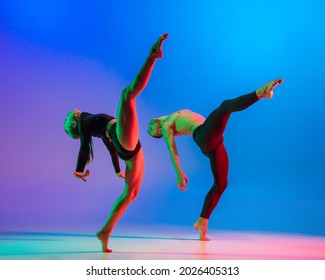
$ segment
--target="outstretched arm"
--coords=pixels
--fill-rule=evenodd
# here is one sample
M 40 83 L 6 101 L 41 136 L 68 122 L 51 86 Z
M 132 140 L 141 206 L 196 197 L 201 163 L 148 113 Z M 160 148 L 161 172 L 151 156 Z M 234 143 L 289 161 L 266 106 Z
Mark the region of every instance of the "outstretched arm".
M 117 177 L 121 178 L 125 178 L 125 173 L 123 172 L 121 172 L 120 167 L 117 150 L 116 149 L 114 146 L 108 139 L 102 138 L 102 140 L 108 150 L 110 154 L 111 158 L 114 168 L 115 172 Z
M 79 126 L 80 142 L 80 146 L 78 156 L 77 165 L 74 174 L 75 177 L 81 179 L 85 182 L 86 182 L 86 177 L 90 176 L 90 172 L 88 169 L 84 174 L 84 169 L 86 164 L 91 160 L 90 152 L 91 146 L 91 141 L 90 128 L 88 120 L 80 120 Z
M 180 190 L 186 191 L 187 189 L 186 185 L 187 184 L 184 184 L 189 182 L 185 174 L 183 173 L 181 168 L 176 145 L 175 138 L 174 140 L 175 134 L 175 121 L 178 113 L 174 113 L 167 117 L 167 118 L 162 124 L 162 134 L 167 145 L 171 160 L 175 171 L 177 176 L 177 185 Z

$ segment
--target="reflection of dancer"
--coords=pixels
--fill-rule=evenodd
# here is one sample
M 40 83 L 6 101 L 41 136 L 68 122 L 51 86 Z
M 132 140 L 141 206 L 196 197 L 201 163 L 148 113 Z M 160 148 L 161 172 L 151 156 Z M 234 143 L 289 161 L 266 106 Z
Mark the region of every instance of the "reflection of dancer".
M 200 239 L 205 241 L 209 240 L 206 236 L 208 220 L 210 216 L 217 204 L 228 183 L 228 158 L 223 139 L 223 134 L 229 118 L 232 112 L 240 111 L 245 109 L 250 106 L 263 97 L 272 98 L 274 87 L 283 82 L 283 78 L 266 83 L 263 87 L 252 93 L 244 95 L 234 99 L 225 101 L 215 110 L 206 119 L 202 116 L 186 109 L 178 111 L 168 115 L 152 119 L 148 126 L 148 133 L 155 138 L 159 138 L 163 137 L 167 145 L 172 163 L 176 173 L 177 179 L 177 185 L 180 190 L 187 190 L 186 184 L 188 180 L 186 176 L 182 171 L 180 164 L 176 145 L 174 137 L 181 135 L 190 135 L 201 149 L 202 153 L 209 158 L 211 168 L 214 178 L 214 184 L 206 196 L 200 217 L 194 225 L 200 234 Z
M 83 173 L 85 165 L 93 155 L 91 136 L 102 138 L 111 155 L 116 174 L 120 177 L 125 178 L 125 186 L 122 195 L 117 199 L 105 224 L 97 234 L 98 239 L 101 241 L 103 252 L 113 252 L 108 247 L 109 238 L 114 227 L 129 205 L 137 196 L 142 180 L 144 168 L 144 158 L 142 149 L 138 137 L 138 119 L 136 109 L 136 97 L 140 94 L 147 84 L 151 74 L 154 65 L 157 59 L 162 57 L 162 44 L 169 34 L 163 34 L 156 42 L 153 46 L 143 66 L 130 85 L 122 91 L 116 118 L 103 114 L 94 115 L 73 109 L 68 115 L 64 123 L 65 130 L 69 136 L 76 139 L 80 138 L 80 147 L 76 172 L 74 174 L 76 177 L 86 181 L 86 177 L 90 174 L 89 170 Z M 120 172 L 118 160 L 118 156 L 126 162 L 126 173 Z

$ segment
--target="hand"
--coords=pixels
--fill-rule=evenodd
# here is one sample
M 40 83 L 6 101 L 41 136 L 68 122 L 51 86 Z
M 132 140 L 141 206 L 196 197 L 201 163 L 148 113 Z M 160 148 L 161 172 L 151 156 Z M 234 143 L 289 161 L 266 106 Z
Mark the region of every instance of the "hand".
M 185 183 L 189 183 L 188 179 L 185 174 L 181 172 L 182 173 L 178 174 L 177 179 L 177 184 L 178 188 L 182 191 L 186 191 L 187 189 L 187 187 Z
M 118 172 L 120 173 L 116 173 L 116 176 L 119 178 L 125 179 L 125 172 Z
M 77 178 L 82 179 L 85 183 L 86 181 L 86 179 L 84 179 L 90 175 L 90 170 L 87 170 L 84 174 L 81 172 L 74 172 L 74 176 Z

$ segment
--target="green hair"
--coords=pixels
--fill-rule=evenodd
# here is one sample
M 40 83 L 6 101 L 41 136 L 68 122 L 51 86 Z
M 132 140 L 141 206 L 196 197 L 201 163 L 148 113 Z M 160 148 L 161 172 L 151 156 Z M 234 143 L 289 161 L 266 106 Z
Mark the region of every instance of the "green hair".
M 75 120 L 69 122 L 67 119 L 65 119 L 64 124 L 64 129 L 66 133 L 66 134 L 74 139 L 78 139 L 80 138 L 80 134 L 78 126 Z M 90 140 L 88 144 L 89 148 L 89 152 L 87 158 L 86 164 L 87 162 L 87 164 L 92 161 L 94 157 L 93 148 L 93 142 L 91 137 Z

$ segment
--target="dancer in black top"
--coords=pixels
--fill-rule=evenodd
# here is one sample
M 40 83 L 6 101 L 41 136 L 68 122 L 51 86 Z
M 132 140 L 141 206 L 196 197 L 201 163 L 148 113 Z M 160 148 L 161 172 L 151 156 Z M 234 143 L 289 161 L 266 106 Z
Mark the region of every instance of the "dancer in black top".
M 86 181 L 86 177 L 91 173 L 88 169 L 86 172 L 87 176 L 84 176 L 83 173 L 85 166 L 93 158 L 92 139 L 91 137 L 100 137 L 110 153 L 113 165 L 117 176 L 123 178 L 124 178 L 125 173 L 120 171 L 120 167 L 118 157 L 124 160 L 127 160 L 131 158 L 140 150 L 141 146 L 139 140 L 135 150 L 131 151 L 126 150 L 118 143 L 116 135 L 116 119 L 112 116 L 105 114 L 96 114 L 96 115 L 74 109 L 68 114 L 67 119 L 72 118 L 74 115 L 78 116 L 78 126 L 76 130 L 75 129 L 76 135 L 72 135 L 73 130 L 68 127 L 66 130 L 67 134 L 74 138 L 80 138 L 80 146 L 77 163 L 76 171 L 74 174 L 76 177 Z M 108 135 L 110 130 L 111 137 Z
M 124 173 L 121 172 L 119 163 L 117 150 L 106 134 L 106 130 L 108 123 L 115 120 L 115 118 L 111 116 L 104 114 L 99 114 L 95 115 L 85 112 L 81 113 L 75 109 L 70 113 L 75 114 L 79 114 L 78 134 L 80 138 L 80 147 L 79 151 L 75 176 L 84 180 L 86 179 L 82 176 L 85 166 L 93 156 L 92 143 L 91 136 L 101 138 L 110 153 L 115 172 L 116 172 L 117 176 L 124 178 Z
M 203 154 L 209 158 L 211 169 L 214 179 L 214 184 L 206 196 L 200 217 L 194 225 L 194 228 L 198 230 L 200 235 L 200 240 L 206 241 L 210 240 L 206 236 L 208 221 L 228 183 L 228 157 L 223 140 L 223 134 L 229 118 L 232 112 L 240 111 L 245 109 L 253 104 L 263 97 L 272 98 L 274 87 L 282 83 L 284 79 L 278 79 L 265 84 L 265 85 L 256 91 L 224 102 L 205 119 L 203 116 L 186 109 L 180 110 L 169 115 L 164 116 L 152 119 L 148 126 L 148 133 L 155 138 L 159 138 L 163 137 L 167 145 L 172 163 L 176 173 L 177 179 L 177 185 L 180 190 L 187 191 L 186 183 L 188 183 L 188 179 L 181 169 L 174 136 L 187 135 L 193 136 L 194 140 L 200 148 Z
M 130 85 L 122 91 L 118 108 L 116 118 L 105 114 L 100 114 L 94 115 L 74 109 L 68 114 L 64 123 L 64 129 L 69 136 L 75 139 L 80 139 L 80 148 L 78 158 L 77 167 L 74 175 L 86 182 L 86 178 L 90 175 L 89 169 L 84 173 L 84 166 L 92 159 L 93 154 L 91 137 L 97 137 L 101 138 L 108 149 L 111 155 L 116 174 L 120 177 L 125 179 L 125 184 L 124 191 L 114 204 L 110 214 L 102 229 L 96 234 L 101 243 L 103 252 L 113 252 L 108 247 L 109 238 L 115 225 L 133 200 L 137 197 L 142 181 L 144 169 L 144 158 L 142 149 L 138 137 L 138 120 L 136 108 L 136 98 L 142 91 L 148 83 L 152 70 L 157 59 L 162 57 L 162 44 L 169 34 L 163 34 L 154 44 L 144 64 L 139 72 Z M 125 173 L 120 171 L 117 155 L 126 162 L 126 169 Z

